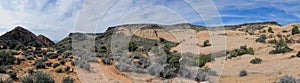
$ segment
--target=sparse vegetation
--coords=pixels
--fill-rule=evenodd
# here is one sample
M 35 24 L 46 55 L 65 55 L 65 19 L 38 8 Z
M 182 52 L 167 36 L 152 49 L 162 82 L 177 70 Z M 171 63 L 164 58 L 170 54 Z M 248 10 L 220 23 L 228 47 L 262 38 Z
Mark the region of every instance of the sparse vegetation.
M 274 33 L 271 27 L 269 27 L 268 30 L 269 33 Z
M 299 34 L 300 34 L 300 32 L 298 26 L 294 26 L 294 28 L 292 28 L 292 35 Z
M 228 56 L 232 58 L 235 57 L 240 56 L 245 54 L 249 54 L 253 55 L 255 53 L 253 48 L 249 47 L 248 49 L 247 46 L 241 46 L 240 49 L 235 49 L 229 52 L 230 56 Z
M 281 38 L 279 41 L 279 42 L 276 43 L 274 47 L 276 49 L 274 50 L 273 50 L 269 53 L 272 54 L 276 54 L 289 52 L 294 50 L 288 47 L 286 41 L 285 43 L 284 39 Z
M 296 56 L 300 58 L 300 51 L 299 51 Z
M 129 44 L 129 49 L 128 47 L 129 52 L 131 52 L 135 51 L 138 47 L 136 43 L 132 41 L 130 41 Z
M 250 63 L 255 64 L 260 64 L 263 60 L 260 58 L 255 57 L 255 58 L 250 61 Z
M 241 70 L 239 76 L 241 76 L 242 77 L 247 75 L 247 71 L 245 70 Z
M 66 77 L 64 77 L 62 83 L 74 83 L 74 79 L 68 76 Z
M 14 62 L 16 59 L 14 56 L 4 51 L 1 51 L 0 54 L 0 66 L 6 65 L 10 65 L 14 64 Z
M 208 78 L 208 74 L 200 71 L 198 72 L 197 73 L 195 79 L 195 80 L 199 82 L 208 81 L 209 79 Z
M 64 71 L 62 67 L 63 66 L 59 66 L 57 67 L 53 70 L 57 73 L 62 73 Z
M 16 72 L 12 72 L 10 73 L 9 74 L 10 78 L 15 79 L 17 79 L 17 73 Z
M 54 79 L 50 76 L 51 75 L 43 72 L 39 72 L 35 73 L 35 75 L 33 77 L 34 82 L 32 83 L 55 83 Z
M 265 43 L 267 38 L 266 34 L 262 34 L 259 36 L 260 37 L 256 39 L 256 43 L 257 42 Z
M 209 40 L 205 40 L 203 43 L 203 47 L 211 46 L 211 43 L 210 45 Z
M 280 78 L 279 83 L 297 83 L 296 79 L 293 77 L 288 75 L 284 75 L 284 76 Z

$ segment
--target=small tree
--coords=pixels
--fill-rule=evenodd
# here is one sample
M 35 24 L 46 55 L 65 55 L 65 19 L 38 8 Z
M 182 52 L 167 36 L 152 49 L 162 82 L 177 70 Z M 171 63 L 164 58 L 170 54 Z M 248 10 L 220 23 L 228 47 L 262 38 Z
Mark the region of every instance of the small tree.
M 294 26 L 294 28 L 292 28 L 292 35 L 296 34 L 300 34 L 300 32 L 298 28 L 298 26 Z
M 269 33 L 274 33 L 271 27 L 269 27 L 268 30 Z
M 211 46 L 211 43 L 210 45 L 209 40 L 205 40 L 203 43 L 203 47 L 210 46 Z
M 138 48 L 136 43 L 132 41 L 130 41 L 129 44 L 129 49 L 128 47 L 129 52 L 133 52 L 134 51 Z

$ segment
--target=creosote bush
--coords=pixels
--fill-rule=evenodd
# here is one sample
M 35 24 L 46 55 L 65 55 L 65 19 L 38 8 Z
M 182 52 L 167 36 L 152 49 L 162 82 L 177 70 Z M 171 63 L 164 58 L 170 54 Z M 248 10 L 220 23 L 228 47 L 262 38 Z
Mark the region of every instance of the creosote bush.
M 203 43 L 203 47 L 211 46 L 211 43 L 210 45 L 209 40 L 205 40 Z
M 250 61 L 250 63 L 255 64 L 259 64 L 263 61 L 261 60 L 263 59 L 259 58 L 256 57 Z
M 62 66 L 59 66 L 57 67 L 53 70 L 57 73 L 62 73 L 64 71 Z
M 292 35 L 299 34 L 300 34 L 300 32 L 298 28 L 298 26 L 294 26 L 294 28 L 292 28 Z
M 32 83 L 55 83 L 54 79 L 50 76 L 52 75 L 42 72 L 39 72 L 35 73 L 35 75 L 33 77 L 34 82 Z

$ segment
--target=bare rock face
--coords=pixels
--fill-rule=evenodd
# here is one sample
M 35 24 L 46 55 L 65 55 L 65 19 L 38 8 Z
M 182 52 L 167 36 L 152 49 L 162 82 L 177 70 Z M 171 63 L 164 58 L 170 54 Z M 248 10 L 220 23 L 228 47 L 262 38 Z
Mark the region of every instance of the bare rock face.
M 40 40 L 41 41 L 46 45 L 49 46 L 56 44 L 54 42 L 45 36 L 43 35 L 39 35 L 37 36 Z
M 0 45 L 10 46 L 15 45 L 24 45 L 29 46 L 27 45 L 34 46 L 44 46 L 44 44 L 39 40 L 37 36 L 28 30 L 23 28 L 23 27 L 18 26 L 16 27 L 12 30 L 8 32 L 1 36 L 0 37 Z

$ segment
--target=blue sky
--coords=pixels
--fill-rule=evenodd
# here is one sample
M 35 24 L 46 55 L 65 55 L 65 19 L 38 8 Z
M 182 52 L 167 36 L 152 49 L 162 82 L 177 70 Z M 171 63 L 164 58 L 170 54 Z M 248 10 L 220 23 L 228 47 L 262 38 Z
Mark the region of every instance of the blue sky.
M 175 24 L 178 23 L 190 23 L 200 25 L 208 24 L 209 25 L 229 25 L 253 22 L 276 21 L 283 25 L 291 23 L 298 23 L 300 18 L 300 0 L 222 0 L 150 0 L 79 0 L 2 0 L 0 3 L 0 35 L 10 30 L 14 27 L 19 25 L 34 32 L 36 35 L 43 34 L 54 40 L 60 40 L 65 37 L 71 32 L 104 32 L 108 26 L 113 26 L 122 24 L 143 23 Z M 219 23 L 213 24 L 221 18 L 222 24 Z

